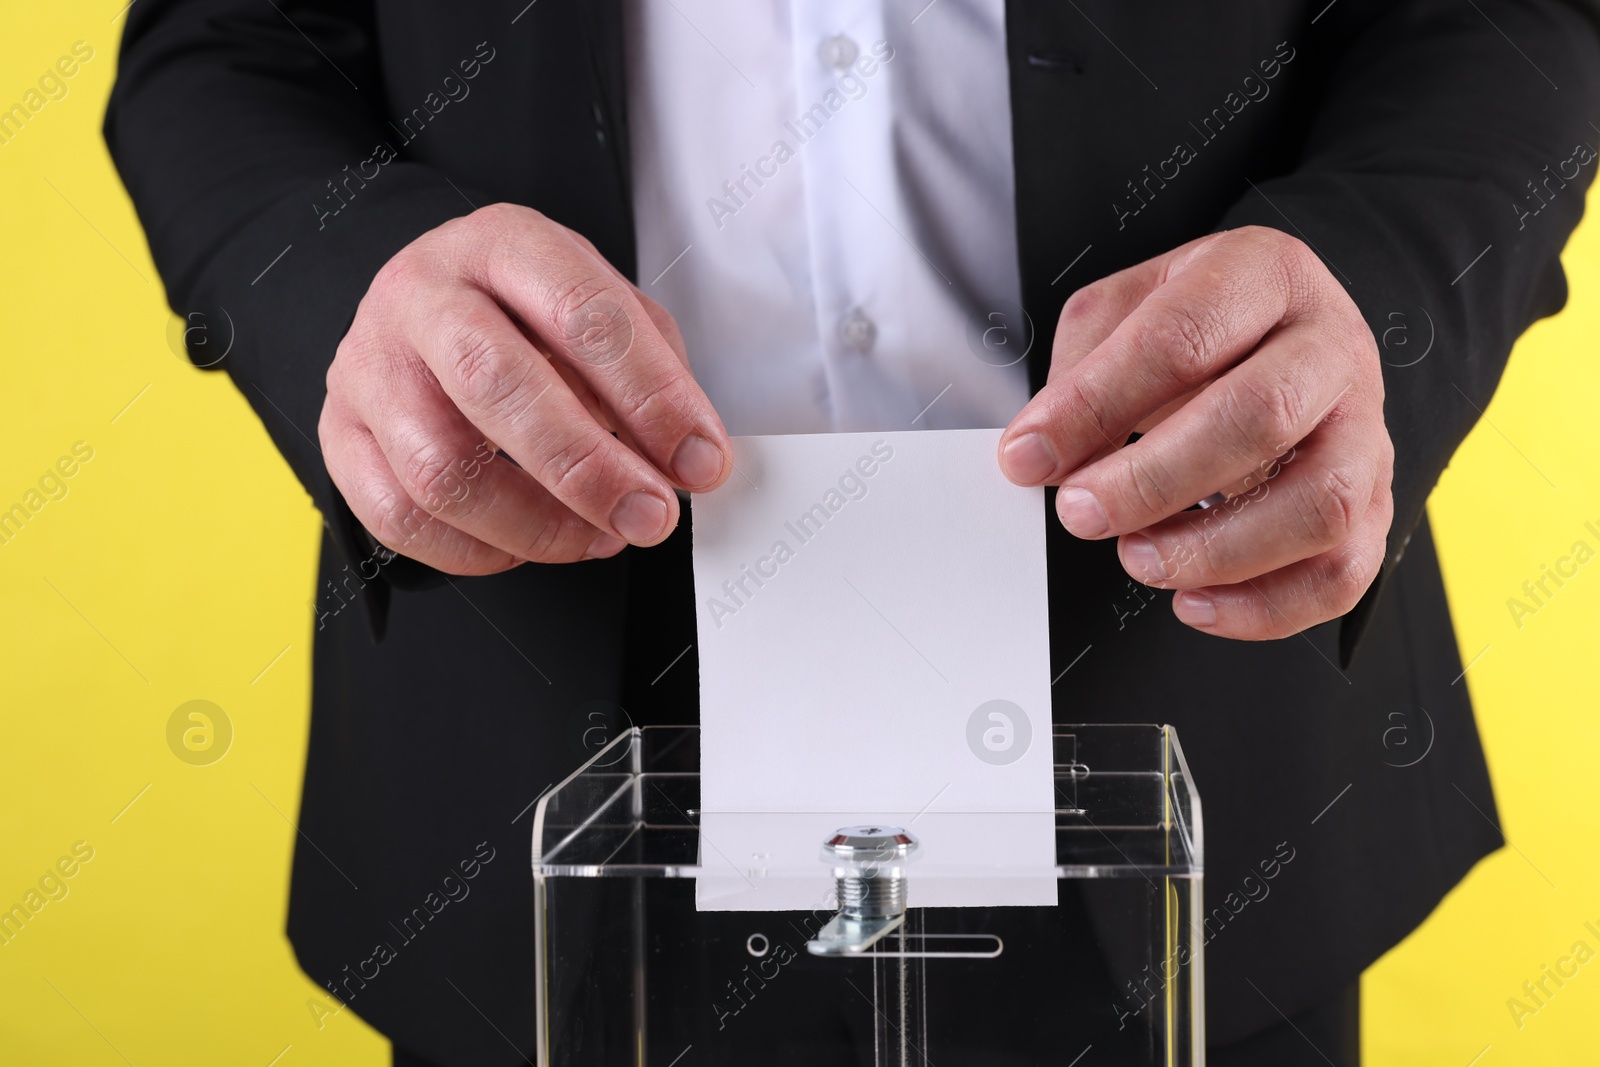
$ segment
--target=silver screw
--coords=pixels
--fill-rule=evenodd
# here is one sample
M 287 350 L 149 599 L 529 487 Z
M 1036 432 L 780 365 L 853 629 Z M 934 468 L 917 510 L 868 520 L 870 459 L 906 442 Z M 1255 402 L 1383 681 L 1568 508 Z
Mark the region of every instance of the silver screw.
M 854 826 L 840 829 L 823 844 L 824 856 L 834 862 L 838 901 L 843 917 L 854 920 L 893 917 L 905 912 L 907 883 L 902 866 L 918 848 L 917 840 L 903 828 L 883 826 Z

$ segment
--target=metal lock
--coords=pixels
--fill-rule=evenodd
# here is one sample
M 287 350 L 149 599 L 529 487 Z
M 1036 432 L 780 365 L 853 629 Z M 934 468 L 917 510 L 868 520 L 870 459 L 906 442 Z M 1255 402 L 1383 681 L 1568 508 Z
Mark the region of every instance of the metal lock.
M 833 864 L 839 912 L 806 946 L 813 955 L 848 955 L 861 953 L 905 923 L 907 886 L 905 867 L 919 849 L 915 837 L 902 828 L 872 825 L 844 827 L 824 841 L 821 858 Z

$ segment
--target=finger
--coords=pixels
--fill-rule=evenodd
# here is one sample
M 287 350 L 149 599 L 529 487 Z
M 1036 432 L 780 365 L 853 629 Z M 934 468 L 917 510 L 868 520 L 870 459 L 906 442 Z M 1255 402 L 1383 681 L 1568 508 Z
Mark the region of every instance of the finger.
M 568 388 L 600 426 L 611 433 L 616 433 L 620 427 L 613 413 L 596 395 L 574 368 L 559 362 L 552 362 L 550 365 L 560 377 L 564 385 Z M 530 339 L 536 350 L 539 346 Z
M 731 470 L 731 442 L 709 401 L 630 284 L 564 230 L 545 227 L 531 241 L 498 243 L 475 279 L 524 322 L 553 360 L 563 361 L 577 371 L 639 443 L 646 458 L 682 488 L 706 491 L 720 484 Z
M 419 359 L 395 360 L 393 372 L 376 379 L 376 389 L 353 399 L 357 421 L 365 425 L 386 457 L 403 491 L 427 513 L 476 539 L 527 561 L 554 563 L 613 556 L 625 546 L 623 541 L 593 526 L 552 496 L 531 474 L 498 455 L 484 437 L 451 402 Z
M 1122 441 L 1145 417 L 1227 369 L 1252 350 L 1273 326 L 1305 315 L 1311 300 L 1301 254 L 1264 231 L 1236 231 L 1199 242 L 1174 258 L 1164 279 L 1093 352 L 1038 393 L 1002 436 L 1002 465 L 1011 479 L 1023 484 L 1054 484 L 1111 441 Z
M 1048 381 L 1072 369 L 1104 341 L 1139 305 L 1163 279 L 1174 261 L 1180 261 L 1201 244 L 1212 239 L 1209 235 L 1178 247 L 1171 254 L 1142 262 L 1095 281 L 1074 292 L 1063 305 L 1053 346 Z M 1135 432 L 1146 432 L 1186 399 L 1187 394 L 1148 416 L 1134 427 Z M 1123 444 L 1121 440 L 1106 443 L 1095 455 L 1108 454 Z
M 1048 380 L 1052 380 L 1072 369 L 1102 343 L 1139 305 L 1160 282 L 1162 266 L 1160 259 L 1151 259 L 1127 268 L 1090 283 L 1073 292 L 1062 307 L 1052 348 Z
M 633 291 L 653 323 L 685 369 L 690 369 L 690 364 L 681 331 L 672 315 L 665 307 L 634 286 Z
M 481 434 L 493 440 L 558 500 L 594 526 L 637 546 L 657 543 L 669 534 L 679 515 L 675 493 L 660 472 L 600 426 L 564 382 L 556 369 L 527 339 L 488 295 L 473 288 L 450 289 L 447 300 L 413 303 L 407 328 L 422 358 L 447 395 Z
M 1335 549 L 1244 583 L 1179 592 L 1174 598 L 1173 609 L 1178 619 L 1191 627 L 1223 637 L 1244 640 L 1269 640 L 1289 636 L 1343 615 L 1355 606 L 1377 575 L 1384 557 L 1387 520 L 1368 524 L 1361 536 L 1345 541 Z
M 521 563 L 513 554 L 486 544 L 428 514 L 404 491 L 372 434 L 331 403 L 325 406 L 319 425 L 319 435 L 330 476 L 357 520 L 377 541 L 393 551 L 447 573 L 462 575 L 483 575 L 501 572 Z
M 576 368 L 564 362 L 551 363 L 565 383 L 579 399 L 594 419 L 609 432 L 617 433 L 622 427 L 609 407 L 601 401 Z M 675 322 L 663 306 L 635 291 L 648 314 L 685 368 L 689 366 L 681 335 Z M 537 339 L 530 336 L 528 341 L 538 347 Z
M 1309 322 L 1299 322 L 1272 333 L 1253 354 L 1131 445 L 1066 475 L 1057 498 L 1057 511 L 1067 530 L 1082 538 L 1116 536 L 1143 528 L 1178 513 L 1217 492 L 1246 491 L 1276 458 L 1305 437 L 1342 402 L 1347 403 L 1355 384 L 1325 332 Z
M 1203 511 L 1187 512 L 1123 537 L 1117 550 L 1125 568 L 1137 580 L 1163 588 L 1190 589 L 1243 582 L 1335 548 L 1379 518 L 1387 525 L 1387 515 L 1372 514 L 1375 492 L 1388 501 L 1388 478 L 1382 474 L 1383 459 L 1374 441 L 1383 431 L 1364 428 L 1347 432 L 1321 429 L 1298 448 L 1275 476 L 1247 492 Z
M 568 232 L 592 255 L 598 260 L 623 284 L 628 286 L 642 305 L 651 320 L 686 369 L 690 366 L 681 332 L 675 320 L 665 307 L 647 295 L 635 284 L 612 265 L 589 239 L 573 230 Z
M 1073 292 L 1062 307 L 1054 337 L 1046 390 L 1103 342 L 1159 282 L 1160 264 L 1153 259 L 1099 279 Z M 1026 432 L 1014 429 L 1025 417 L 1034 418 L 1029 406 L 1015 418 L 997 446 L 1001 468 L 1009 478 L 1022 484 L 1038 484 L 1054 471 L 1055 464 L 1047 447 Z M 1127 435 L 1103 440 L 1091 459 L 1114 453 L 1126 441 Z

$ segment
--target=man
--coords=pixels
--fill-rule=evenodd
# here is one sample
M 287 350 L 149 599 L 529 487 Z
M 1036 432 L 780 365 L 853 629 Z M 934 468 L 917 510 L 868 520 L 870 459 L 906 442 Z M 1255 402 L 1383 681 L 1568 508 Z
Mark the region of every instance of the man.
M 555 0 L 450 6 L 346 0 L 146 0 L 131 10 L 106 132 L 177 311 L 234 327 L 227 368 L 327 518 L 317 600 L 313 720 L 288 927 L 306 973 L 396 1041 L 396 1062 L 511 1063 L 533 1045 L 526 806 L 625 722 L 681 721 L 695 701 L 692 600 L 679 490 L 710 491 L 730 477 L 728 434 L 1004 425 L 999 466 L 1014 482 L 1053 486 L 1050 575 L 1058 721 L 1169 721 L 1180 729 L 1207 806 L 1210 900 L 1233 901 L 1260 864 L 1293 853 L 1270 899 L 1207 927 L 1212 1063 L 1357 1063 L 1357 979 L 1500 840 L 1423 505 L 1448 457 L 1482 412 L 1517 334 L 1566 299 L 1559 257 L 1595 169 L 1600 10 L 1581 0 L 1068 3 L 1022 0 L 755 5 Z M 392 924 L 471 863 L 472 888 L 413 935 Z

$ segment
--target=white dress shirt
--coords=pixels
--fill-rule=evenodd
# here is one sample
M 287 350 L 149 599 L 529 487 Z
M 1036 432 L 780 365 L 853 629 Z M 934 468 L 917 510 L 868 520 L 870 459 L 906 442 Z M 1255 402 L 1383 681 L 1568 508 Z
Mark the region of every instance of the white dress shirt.
M 693 371 L 732 434 L 751 434 L 1004 426 L 1028 399 L 1023 356 L 1030 333 L 1020 310 L 1003 0 L 630 0 L 627 9 L 629 121 L 640 287 L 671 310 L 683 333 Z

